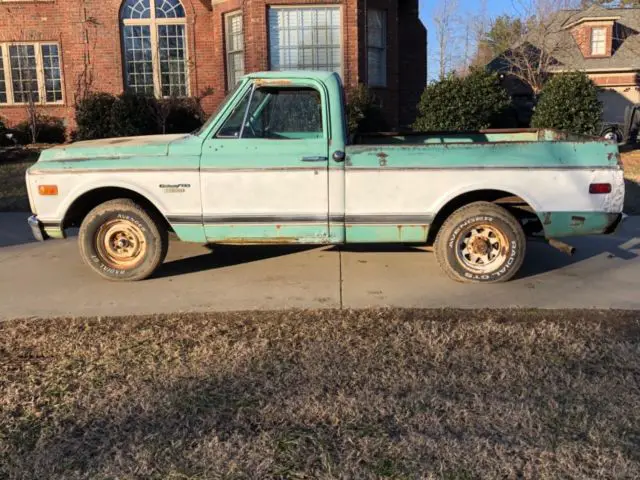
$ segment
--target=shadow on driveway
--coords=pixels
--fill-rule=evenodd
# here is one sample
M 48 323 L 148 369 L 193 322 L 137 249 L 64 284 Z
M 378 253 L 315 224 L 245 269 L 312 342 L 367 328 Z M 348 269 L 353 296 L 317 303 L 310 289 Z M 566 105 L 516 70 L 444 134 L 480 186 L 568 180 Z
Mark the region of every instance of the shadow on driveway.
M 36 241 L 32 235 L 27 220 L 31 213 L 23 212 L 2 212 L 0 215 L 0 247 L 4 247 L 29 243 Z
M 542 241 L 528 241 L 528 252 L 525 262 L 517 278 L 526 278 L 560 269 L 606 253 L 611 258 L 619 258 L 625 260 L 635 259 L 639 256 L 634 250 L 640 249 L 640 216 L 627 218 L 616 234 L 562 239 L 577 248 L 575 255 L 569 256 L 547 245 Z M 315 249 L 322 246 L 304 245 L 248 245 L 244 246 L 208 245 L 209 253 L 167 261 L 158 271 L 154 278 L 169 277 L 260 261 Z M 424 249 L 409 245 L 387 244 L 333 246 L 328 248 L 326 252 L 381 253 L 414 253 L 418 262 L 420 255 L 425 255 Z

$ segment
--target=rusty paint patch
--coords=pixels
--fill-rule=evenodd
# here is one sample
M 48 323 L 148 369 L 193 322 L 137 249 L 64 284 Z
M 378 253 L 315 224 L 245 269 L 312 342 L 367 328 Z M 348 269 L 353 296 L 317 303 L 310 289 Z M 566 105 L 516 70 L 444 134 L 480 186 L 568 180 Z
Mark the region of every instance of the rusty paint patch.
M 581 227 L 585 224 L 586 218 L 582 216 L 572 216 L 571 219 L 570 227 L 574 228 L 577 227 Z
M 619 152 L 612 152 L 608 154 L 608 157 L 609 161 L 612 161 L 615 157 L 616 163 L 619 167 L 623 167 L 623 164 L 621 156 Z
M 254 83 L 258 86 L 270 86 L 287 85 L 291 85 L 292 81 L 288 79 L 256 79 Z
M 274 245 L 281 244 L 291 244 L 300 243 L 299 239 L 295 237 L 273 237 L 265 238 L 267 237 L 259 238 L 231 237 L 229 237 L 222 240 L 214 243 L 222 244 L 239 245 L 253 245 L 270 244 Z

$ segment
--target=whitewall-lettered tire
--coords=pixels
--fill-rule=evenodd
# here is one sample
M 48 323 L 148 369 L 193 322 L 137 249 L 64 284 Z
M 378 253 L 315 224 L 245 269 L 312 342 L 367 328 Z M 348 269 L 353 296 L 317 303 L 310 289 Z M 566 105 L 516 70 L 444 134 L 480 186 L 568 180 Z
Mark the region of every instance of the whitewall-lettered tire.
M 501 206 L 488 202 L 475 202 L 457 210 L 447 219 L 438 232 L 435 243 L 435 251 L 438 263 L 444 272 L 455 281 L 469 283 L 492 283 L 505 282 L 514 277 L 521 267 L 526 253 L 526 238 L 520 223 L 511 213 Z
M 121 281 L 137 281 L 149 277 L 165 259 L 168 248 L 168 233 L 161 221 L 130 199 L 114 199 L 106 202 L 92 209 L 82 222 L 79 233 L 79 245 L 82 258 L 92 270 L 108 280 Z

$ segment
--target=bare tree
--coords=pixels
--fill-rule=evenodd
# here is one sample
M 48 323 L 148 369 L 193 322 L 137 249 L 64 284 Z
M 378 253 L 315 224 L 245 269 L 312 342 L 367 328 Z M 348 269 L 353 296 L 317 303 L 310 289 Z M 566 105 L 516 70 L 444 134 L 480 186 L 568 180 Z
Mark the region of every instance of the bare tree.
M 18 64 L 24 67 L 23 76 L 17 85 L 14 81 L 14 87 L 19 86 L 18 94 L 20 102 L 24 103 L 27 116 L 27 124 L 32 143 L 37 143 L 39 130 L 40 118 L 38 107 L 42 99 L 40 97 L 41 93 L 39 89 L 35 63 L 35 58 L 29 52 L 26 46 L 18 46 L 16 51 Z
M 93 53 L 95 49 L 99 36 L 97 32 L 97 28 L 100 24 L 96 18 L 87 16 L 86 8 L 82 5 L 81 12 L 83 16 L 82 26 L 83 46 L 82 69 L 76 78 L 75 93 L 75 101 L 76 105 L 86 98 L 93 90 L 94 76 Z
M 460 28 L 463 33 L 462 41 L 454 43 L 462 45 L 462 51 L 455 67 L 456 73 L 463 75 L 468 74 L 471 68 L 480 64 L 485 65 L 492 58 L 486 58 L 483 64 L 479 61 L 480 57 L 479 53 L 482 48 L 481 44 L 486 34 L 489 24 L 487 0 L 481 0 L 478 11 L 465 15 L 464 20 L 459 20 Z
M 518 13 L 524 25 L 520 38 L 516 39 L 513 46 L 499 57 L 500 70 L 523 83 L 536 95 L 540 93 L 549 74 L 559 62 L 559 58 L 565 57 L 575 46 L 575 41 L 565 30 L 565 23 L 568 18 L 559 15 L 560 10 L 576 6 L 576 0 L 514 0 L 514 8 Z
M 458 14 L 458 0 L 440 0 L 436 6 L 433 13 L 433 19 L 435 26 L 436 33 L 437 53 L 439 77 L 442 80 L 451 69 L 456 55 L 456 47 L 455 43 L 459 21 Z

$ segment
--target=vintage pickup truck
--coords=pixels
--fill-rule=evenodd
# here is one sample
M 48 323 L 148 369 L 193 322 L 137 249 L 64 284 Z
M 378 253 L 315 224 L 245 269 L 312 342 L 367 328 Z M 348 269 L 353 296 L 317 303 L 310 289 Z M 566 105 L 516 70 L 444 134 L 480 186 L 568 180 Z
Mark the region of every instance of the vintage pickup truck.
M 568 248 L 558 237 L 611 233 L 622 219 L 624 180 L 617 146 L 609 141 L 547 130 L 487 131 L 468 133 L 383 134 L 354 138 L 347 133 L 343 87 L 339 75 L 322 72 L 270 72 L 247 75 L 200 130 L 190 134 L 82 141 L 45 150 L 26 176 L 33 215 L 28 221 L 37 239 L 64 237 L 66 228 L 79 227 L 79 248 L 84 261 L 97 273 L 110 280 L 141 280 L 153 274 L 167 254 L 169 231 L 188 242 L 234 244 L 315 244 L 394 243 L 432 245 L 441 268 L 456 281 L 483 283 L 502 282 L 514 277 L 524 260 L 527 236 L 537 236 Z

